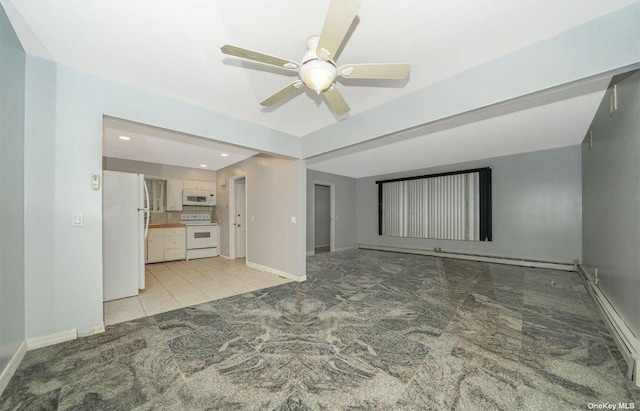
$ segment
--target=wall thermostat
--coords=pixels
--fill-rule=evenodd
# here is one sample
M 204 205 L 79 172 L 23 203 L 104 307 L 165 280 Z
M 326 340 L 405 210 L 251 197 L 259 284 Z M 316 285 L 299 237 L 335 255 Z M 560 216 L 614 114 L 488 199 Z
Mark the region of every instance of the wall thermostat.
M 91 176 L 91 180 L 92 188 L 95 190 L 99 190 L 100 188 L 100 173 L 92 173 Z

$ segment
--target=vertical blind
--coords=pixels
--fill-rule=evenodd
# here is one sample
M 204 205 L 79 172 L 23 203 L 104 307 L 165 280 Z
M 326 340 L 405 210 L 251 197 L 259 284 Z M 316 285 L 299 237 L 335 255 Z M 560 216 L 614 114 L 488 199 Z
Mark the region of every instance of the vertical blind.
M 163 212 L 164 210 L 165 187 L 166 181 L 161 179 L 145 178 L 145 182 L 149 195 L 149 199 L 151 204 L 146 204 L 146 196 L 145 199 L 145 207 L 149 208 L 151 212 Z
M 491 241 L 491 202 L 490 169 L 486 168 L 450 173 L 382 181 L 377 182 L 379 190 L 379 234 L 387 236 L 457 240 Z

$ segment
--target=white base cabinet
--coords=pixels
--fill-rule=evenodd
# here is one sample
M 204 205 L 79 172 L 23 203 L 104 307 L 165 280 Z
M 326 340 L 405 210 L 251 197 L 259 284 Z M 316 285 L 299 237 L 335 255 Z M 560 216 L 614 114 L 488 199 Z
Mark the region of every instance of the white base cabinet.
M 146 252 L 146 263 L 151 263 L 167 261 L 182 260 L 186 259 L 186 229 L 183 227 L 177 227 L 175 228 L 149 228 L 147 239 Z

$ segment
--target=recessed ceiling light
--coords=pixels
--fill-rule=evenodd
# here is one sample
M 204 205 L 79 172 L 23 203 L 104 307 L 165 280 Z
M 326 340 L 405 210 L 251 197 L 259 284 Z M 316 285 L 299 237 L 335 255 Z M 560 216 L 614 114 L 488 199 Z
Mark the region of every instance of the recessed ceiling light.
M 119 139 L 122 140 L 127 141 L 131 140 L 131 138 L 126 136 L 119 136 Z
M 221 156 L 223 157 L 227 157 L 230 155 L 226 153 L 221 153 Z
M 201 164 L 200 166 L 201 168 L 205 168 L 208 166 L 205 164 Z

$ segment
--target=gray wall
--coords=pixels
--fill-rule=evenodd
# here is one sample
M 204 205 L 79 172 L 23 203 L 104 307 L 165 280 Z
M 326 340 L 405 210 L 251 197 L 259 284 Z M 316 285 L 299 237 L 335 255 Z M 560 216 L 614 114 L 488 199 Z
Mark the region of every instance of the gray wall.
M 305 165 L 303 161 L 276 157 L 267 155 L 257 155 L 228 167 L 218 170 L 217 193 L 217 210 L 220 220 L 220 253 L 225 256 L 229 256 L 229 177 L 246 175 L 247 250 L 246 251 L 247 261 L 298 276 L 305 276 L 305 256 L 303 244 L 305 221 L 305 206 L 303 193 L 306 185 L 304 178 Z M 291 222 L 291 216 L 296 218 L 296 224 Z M 227 180 L 227 186 L 222 186 L 223 180 Z
M 108 170 L 143 174 L 156 177 L 190 180 L 201 181 L 216 181 L 216 171 L 210 170 L 195 169 L 191 168 L 154 163 L 130 160 L 107 157 L 103 157 L 103 169 Z
M 593 146 L 589 149 L 589 135 L 582 146 L 583 176 L 583 246 L 584 264 L 591 270 L 597 268 L 601 288 L 636 335 L 640 335 L 640 73 L 636 73 L 617 84 L 618 108 L 613 114 L 609 115 L 609 100 L 611 88 L 605 95 L 591 126 Z
M 24 259 L 24 147 L 25 89 L 25 53 L 1 5 L 0 8 L 0 194 L 0 375 L 5 370 L 25 338 L 25 314 L 24 309 L 25 297 L 24 279 L 25 272 Z
M 318 171 L 307 169 L 307 176 L 307 212 L 306 243 L 306 251 L 314 251 L 314 245 L 313 210 L 311 206 L 313 197 L 313 183 L 317 182 L 330 183 L 335 185 L 335 243 L 334 245 L 336 250 L 351 248 L 355 247 L 356 231 L 356 179 L 352 178 Z
M 330 193 L 330 186 L 316 185 L 313 188 L 315 193 L 314 202 L 314 221 L 315 225 L 314 242 L 314 247 L 326 246 L 330 245 L 330 202 L 331 198 Z
M 581 169 L 580 145 L 556 149 L 501 157 L 452 165 L 359 179 L 357 181 L 357 243 L 424 249 L 439 247 L 446 251 L 557 262 L 568 262 L 581 257 Z M 493 242 L 476 242 L 387 237 L 378 235 L 378 193 L 375 181 L 391 178 L 421 175 L 483 167 L 492 167 Z

